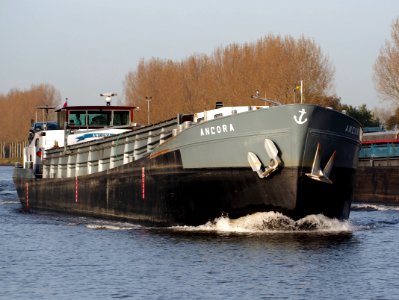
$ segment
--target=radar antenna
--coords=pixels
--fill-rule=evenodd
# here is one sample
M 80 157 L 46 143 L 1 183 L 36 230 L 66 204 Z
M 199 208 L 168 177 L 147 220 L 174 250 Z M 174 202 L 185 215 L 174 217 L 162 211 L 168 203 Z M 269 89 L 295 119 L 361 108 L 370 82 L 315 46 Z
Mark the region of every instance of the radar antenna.
M 113 96 L 117 96 L 117 93 L 101 93 L 100 96 L 105 97 L 106 105 L 109 106 L 111 105 L 111 101 Z

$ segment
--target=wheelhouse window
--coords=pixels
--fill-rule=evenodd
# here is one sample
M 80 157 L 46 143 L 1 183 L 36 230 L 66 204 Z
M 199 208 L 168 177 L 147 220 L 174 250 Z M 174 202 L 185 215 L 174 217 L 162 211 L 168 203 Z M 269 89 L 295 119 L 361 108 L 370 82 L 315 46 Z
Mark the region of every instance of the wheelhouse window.
M 70 110 L 68 114 L 68 122 L 71 127 L 86 128 L 92 128 L 114 126 L 119 126 L 130 125 L 131 116 L 131 112 L 127 110 Z M 58 114 L 62 117 L 64 114 Z
M 129 125 L 130 121 L 129 111 L 114 111 L 114 115 L 113 124 L 114 126 Z
M 86 126 L 86 111 L 70 111 L 69 115 L 69 119 L 68 121 L 70 125 L 79 126 Z
M 88 124 L 91 126 L 107 126 L 111 125 L 111 111 L 88 111 Z

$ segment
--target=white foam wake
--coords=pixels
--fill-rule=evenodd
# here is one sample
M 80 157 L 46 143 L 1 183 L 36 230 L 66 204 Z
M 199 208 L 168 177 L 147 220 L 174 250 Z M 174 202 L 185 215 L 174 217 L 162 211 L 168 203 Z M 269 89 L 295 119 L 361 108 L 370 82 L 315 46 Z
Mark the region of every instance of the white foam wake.
M 16 200 L 13 201 L 13 200 L 9 201 L 0 201 L 0 205 L 4 205 L 15 204 L 19 204 L 20 202 Z
M 130 230 L 134 229 L 141 228 L 141 226 L 128 223 L 111 223 L 101 222 L 101 221 L 98 223 L 91 223 L 86 225 L 86 228 L 96 230 L 115 230 L 113 231 L 122 230 Z
M 353 230 L 351 224 L 347 221 L 340 221 L 336 219 L 331 219 L 322 215 L 310 215 L 300 220 L 296 221 L 278 212 L 259 212 L 236 219 L 231 219 L 227 216 L 223 216 L 199 226 L 177 226 L 172 229 L 192 231 L 207 231 L 235 233 L 267 233 L 290 232 L 350 232 Z

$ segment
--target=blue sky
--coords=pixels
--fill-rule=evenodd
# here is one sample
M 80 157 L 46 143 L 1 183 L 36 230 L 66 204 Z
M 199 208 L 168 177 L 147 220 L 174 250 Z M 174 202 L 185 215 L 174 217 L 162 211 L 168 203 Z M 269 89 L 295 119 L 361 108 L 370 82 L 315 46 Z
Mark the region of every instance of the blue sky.
M 373 83 L 373 65 L 385 41 L 390 38 L 391 24 L 399 15 L 399 0 L 339 0 L 331 1 L 309 0 L 296 1 L 282 0 L 277 1 L 259 0 L 140 0 L 0 0 L 0 94 L 7 94 L 12 88 L 27 89 L 33 84 L 46 83 L 54 85 L 61 93 L 62 98 L 68 97 L 71 104 L 102 104 L 101 92 L 118 92 L 118 99 L 123 100 L 123 81 L 129 71 L 134 71 L 140 60 L 154 58 L 181 60 L 193 54 L 211 54 L 216 48 L 235 43 L 254 42 L 267 34 L 302 36 L 313 39 L 329 58 L 335 68 L 335 94 L 342 98 L 342 103 L 356 105 L 366 104 L 370 108 L 386 106 L 386 102 L 381 102 Z

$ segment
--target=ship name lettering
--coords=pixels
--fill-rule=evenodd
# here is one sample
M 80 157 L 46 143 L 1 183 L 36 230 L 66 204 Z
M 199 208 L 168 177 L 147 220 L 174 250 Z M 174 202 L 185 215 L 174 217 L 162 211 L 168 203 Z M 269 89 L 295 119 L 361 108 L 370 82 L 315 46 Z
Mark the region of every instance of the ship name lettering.
M 229 124 L 225 124 L 214 126 L 209 127 L 201 128 L 201 132 L 200 135 L 202 136 L 219 134 L 224 133 L 234 132 L 235 131 L 234 127 L 231 123 Z
M 359 128 L 349 125 L 347 125 L 345 131 L 345 132 L 355 135 L 359 135 L 360 131 Z

